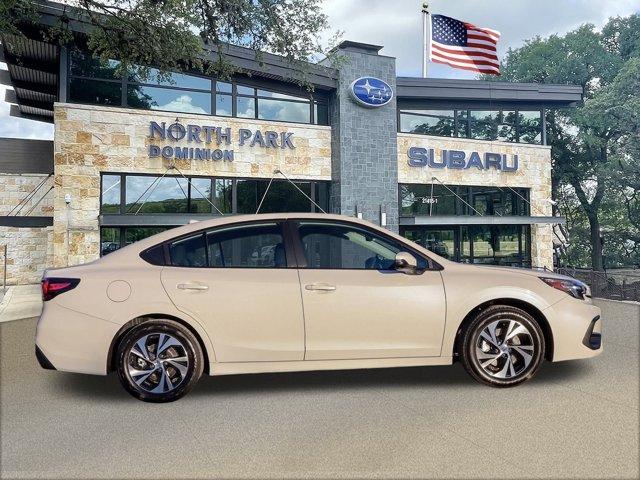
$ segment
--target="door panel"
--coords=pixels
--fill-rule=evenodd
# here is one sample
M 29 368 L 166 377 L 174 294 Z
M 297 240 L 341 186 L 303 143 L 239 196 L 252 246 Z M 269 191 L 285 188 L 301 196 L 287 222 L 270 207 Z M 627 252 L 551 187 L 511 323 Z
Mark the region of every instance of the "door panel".
M 420 275 L 409 275 L 397 272 L 386 272 L 374 270 L 322 270 L 300 269 L 306 329 L 306 349 L 305 360 L 404 357 L 440 355 L 445 315 L 444 289 L 439 271 L 427 271 Z M 334 290 L 310 290 L 305 287 L 316 284 L 334 286 Z
M 395 255 L 401 251 L 406 251 L 410 248 L 398 241 L 358 225 L 336 222 L 300 221 L 294 226 L 301 264 L 299 271 L 305 320 L 306 346 L 305 360 L 407 357 L 440 355 L 445 316 L 445 299 L 442 279 L 439 271 L 426 270 L 414 275 L 399 272 L 393 269 Z M 425 259 L 417 257 L 420 268 L 428 267 Z
M 262 223 L 220 228 L 173 241 L 168 247 L 172 265 L 163 268 L 161 276 L 163 286 L 176 307 L 198 320 L 207 331 L 212 341 L 217 362 L 245 362 L 302 360 L 304 355 L 304 328 L 299 279 L 296 268 L 287 268 L 290 261 L 286 252 L 281 226 L 274 223 Z
M 283 268 L 279 269 L 199 268 L 165 267 L 161 273 L 162 282 L 169 296 L 178 309 L 197 319 L 207 331 L 214 346 L 216 361 L 223 362 L 302 360 L 304 353 L 304 331 L 299 279 L 295 269 Z M 209 287 L 207 290 L 185 289 L 184 284 Z

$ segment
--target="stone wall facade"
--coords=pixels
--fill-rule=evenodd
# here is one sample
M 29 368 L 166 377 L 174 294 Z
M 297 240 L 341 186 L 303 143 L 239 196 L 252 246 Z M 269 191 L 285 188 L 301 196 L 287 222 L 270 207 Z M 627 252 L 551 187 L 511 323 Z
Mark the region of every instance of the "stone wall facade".
M 39 282 L 46 267 L 51 265 L 52 259 L 52 227 L 38 228 L 21 228 L 0 226 L 0 279 L 4 274 L 4 253 L 3 246 L 7 245 L 7 285 L 35 283 Z M 45 175 L 33 174 L 0 174 L 0 216 L 13 215 L 46 216 L 53 216 L 53 177 Z M 36 193 L 32 194 L 37 187 Z M 29 197 L 27 201 L 22 201 Z
M 277 168 L 293 179 L 331 180 L 331 128 L 326 126 L 293 124 L 289 123 L 175 113 L 143 111 L 130 109 L 70 104 L 55 104 L 54 171 L 56 186 L 54 200 L 53 262 L 55 266 L 72 265 L 95 260 L 99 255 L 100 172 L 118 172 L 163 174 L 172 163 L 185 175 L 201 175 L 229 177 L 271 178 Z M 234 150 L 234 161 L 185 159 L 173 160 L 149 156 L 149 145 L 158 143 L 175 147 L 195 147 L 185 139 L 174 142 L 166 142 L 150 138 L 150 120 L 168 125 L 175 123 L 177 116 L 183 125 L 213 126 L 231 130 L 232 144 L 218 146 L 214 139 L 196 146 L 213 149 L 226 148 Z M 239 129 L 284 132 L 289 132 L 295 148 L 269 148 L 259 145 L 239 144 Z M 71 203 L 65 203 L 65 195 L 70 195 Z
M 521 187 L 530 189 L 531 216 L 552 216 L 551 193 L 551 147 L 547 146 L 466 139 L 448 138 L 398 133 L 398 183 L 431 184 L 433 176 L 446 185 Z M 457 150 L 466 152 L 468 158 L 471 151 L 488 152 L 518 156 L 519 165 L 517 171 L 503 171 L 491 168 L 481 170 L 475 167 L 464 169 L 417 167 L 409 165 L 408 151 L 410 147 L 433 148 L 436 158 L 440 158 L 442 150 Z M 552 226 L 547 224 L 532 225 L 531 254 L 532 266 L 553 268 L 553 237 Z

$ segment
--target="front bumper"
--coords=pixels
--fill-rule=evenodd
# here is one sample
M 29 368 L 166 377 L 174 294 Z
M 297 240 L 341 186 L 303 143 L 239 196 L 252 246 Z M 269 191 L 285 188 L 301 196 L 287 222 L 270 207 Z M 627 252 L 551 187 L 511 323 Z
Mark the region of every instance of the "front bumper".
M 598 355 L 603 352 L 602 341 L 602 322 L 600 308 L 590 303 L 567 297 L 543 311 L 548 320 L 553 336 L 553 356 L 552 361 L 558 361 L 574 359 L 590 358 Z

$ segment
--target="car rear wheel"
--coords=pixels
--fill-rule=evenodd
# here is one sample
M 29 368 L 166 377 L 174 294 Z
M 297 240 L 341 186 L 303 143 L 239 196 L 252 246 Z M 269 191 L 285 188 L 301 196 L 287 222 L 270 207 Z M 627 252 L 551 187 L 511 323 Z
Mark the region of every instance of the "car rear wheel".
M 195 384 L 203 372 L 203 355 L 198 341 L 189 330 L 177 322 L 170 320 L 153 320 L 138 325 L 127 331 L 119 343 L 117 353 L 117 368 L 119 379 L 126 390 L 135 397 L 141 400 L 151 402 L 169 402 L 182 398 Z
M 508 387 L 517 385 L 533 377 L 541 365 L 545 348 L 544 336 L 540 327 L 534 318 L 523 310 L 512 306 L 494 305 L 480 312 L 468 325 L 462 334 L 459 350 L 464 367 L 473 378 L 482 383 L 496 387 Z

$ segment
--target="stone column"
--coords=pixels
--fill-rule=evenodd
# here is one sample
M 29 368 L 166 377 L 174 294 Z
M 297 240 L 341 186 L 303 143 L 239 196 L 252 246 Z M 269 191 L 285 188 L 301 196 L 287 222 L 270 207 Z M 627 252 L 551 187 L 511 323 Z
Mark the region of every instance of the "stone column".
M 395 92 L 396 88 L 395 58 L 379 55 L 378 51 L 383 47 L 344 41 L 332 53 L 339 57 L 339 77 L 338 88 L 330 106 L 330 115 L 332 131 L 332 171 L 331 208 L 333 212 L 351 216 L 361 213 L 365 219 L 380 225 L 381 209 L 386 212 L 387 228 L 398 231 L 398 215 L 397 116 Z M 387 83 L 394 90 L 394 98 L 386 105 L 374 108 L 363 107 L 352 99 L 348 88 L 354 80 L 367 76 L 377 78 Z

